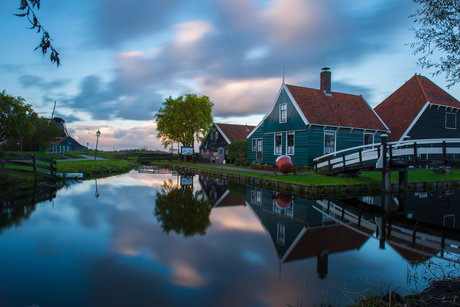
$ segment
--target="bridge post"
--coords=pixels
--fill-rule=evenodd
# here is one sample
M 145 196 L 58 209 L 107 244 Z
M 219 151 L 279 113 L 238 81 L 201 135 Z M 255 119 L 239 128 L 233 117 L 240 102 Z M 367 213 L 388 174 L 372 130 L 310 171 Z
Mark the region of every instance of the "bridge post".
M 387 144 L 387 140 L 388 136 L 384 134 L 384 135 L 381 136 L 381 148 L 382 170 L 382 179 L 381 190 L 384 192 L 391 192 L 391 169 L 388 164 L 387 157 L 387 150 L 388 152 Z

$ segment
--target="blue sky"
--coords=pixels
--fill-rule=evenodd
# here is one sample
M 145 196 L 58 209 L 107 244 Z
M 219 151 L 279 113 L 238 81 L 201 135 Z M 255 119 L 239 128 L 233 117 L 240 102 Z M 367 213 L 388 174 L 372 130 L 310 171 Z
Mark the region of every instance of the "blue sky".
M 22 96 L 40 115 L 50 117 L 56 100 L 56 115 L 65 118 L 70 134 L 82 144 L 94 149 L 97 129 L 102 132 L 98 146 L 104 150 L 134 148 L 163 149 L 156 137 L 154 117 L 166 97 L 192 93 L 209 96 L 215 105 L 213 114 L 216 122 L 257 125 L 271 106 L 282 83 L 284 67 L 285 83 L 318 89 L 321 67 L 331 67 L 333 91 L 362 95 L 374 107 L 416 73 L 426 76 L 456 98 L 460 98 L 460 85 L 454 86 L 447 90 L 444 74 L 433 78 L 430 71 L 417 66 L 416 57 L 408 45 L 414 41 L 414 33 L 408 30 L 414 25 L 410 16 L 418 7 L 409 0 L 166 0 L 85 0 L 75 1 L 41 0 L 41 9 L 36 12 L 40 22 L 50 34 L 55 48 L 60 54 L 62 66 L 58 68 L 49 61 L 49 56 L 33 50 L 39 44 L 41 35 L 30 29 L 27 20 L 12 15 L 19 12 L 20 0 L 0 1 L 0 28 L 3 43 L 0 52 L 0 89 L 14 96 Z

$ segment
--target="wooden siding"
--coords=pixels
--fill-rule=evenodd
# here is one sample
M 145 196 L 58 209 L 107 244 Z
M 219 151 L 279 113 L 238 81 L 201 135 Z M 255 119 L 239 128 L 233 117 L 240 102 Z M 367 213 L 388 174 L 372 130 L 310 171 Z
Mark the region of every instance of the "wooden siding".
M 260 128 L 256 128 L 257 130 L 253 132 L 250 138 L 248 138 L 247 147 L 247 157 L 252 161 L 256 161 L 256 151 L 253 151 L 252 146 L 252 140 L 255 139 L 262 138 L 263 140 L 264 136 L 263 130 L 264 128 L 264 123 L 263 123 L 258 127 Z M 265 151 L 263 154 L 263 158 L 265 155 Z M 265 143 L 265 139 L 263 142 Z
M 306 127 L 305 123 L 289 98 L 285 90 L 283 89 L 280 94 L 276 103 L 271 113 L 265 118 L 264 125 L 264 133 L 270 133 L 282 131 L 292 131 L 296 130 L 305 129 Z M 279 123 L 279 112 L 280 104 L 284 103 L 288 104 L 287 105 L 287 119 L 286 123 Z
M 423 139 L 446 138 L 460 138 L 460 114 L 455 111 L 451 111 L 450 108 L 443 107 L 431 106 L 431 108 L 429 107 L 425 110 L 416 123 L 409 132 L 410 139 Z M 456 124 L 456 129 L 445 129 L 445 120 L 446 112 L 453 113 L 457 115 Z
M 219 148 L 223 147 L 224 148 L 228 148 L 228 144 L 227 142 L 221 133 L 216 129 L 216 130 L 218 133 L 218 137 L 215 143 L 213 144 L 211 137 L 211 133 L 215 127 L 214 125 L 213 127 L 209 133 L 207 135 L 205 139 L 201 145 L 199 149 L 200 151 L 205 148 L 206 140 L 208 143 L 208 149 L 212 151 L 213 148 Z

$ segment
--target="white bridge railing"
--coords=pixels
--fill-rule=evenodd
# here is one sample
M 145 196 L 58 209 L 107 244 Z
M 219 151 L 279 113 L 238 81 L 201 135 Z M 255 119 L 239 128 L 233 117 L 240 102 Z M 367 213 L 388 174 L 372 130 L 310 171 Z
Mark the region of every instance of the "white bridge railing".
M 376 143 L 371 145 L 367 145 L 359 146 L 331 153 L 315 158 L 316 170 L 324 169 L 326 167 L 331 170 L 342 167 L 355 166 L 374 161 L 376 162 L 375 168 L 382 167 L 383 159 L 381 159 L 382 155 L 382 151 L 386 152 L 385 157 L 390 161 L 395 158 L 401 159 L 405 157 L 409 159 L 417 159 L 425 155 L 425 160 L 429 159 L 429 155 L 441 155 L 446 159 L 447 155 L 454 154 L 460 154 L 460 138 L 448 138 L 444 139 L 430 139 L 390 142 L 387 143 L 387 148 L 380 143 Z M 451 146 L 456 144 L 456 147 Z M 369 149 L 370 146 L 374 148 Z

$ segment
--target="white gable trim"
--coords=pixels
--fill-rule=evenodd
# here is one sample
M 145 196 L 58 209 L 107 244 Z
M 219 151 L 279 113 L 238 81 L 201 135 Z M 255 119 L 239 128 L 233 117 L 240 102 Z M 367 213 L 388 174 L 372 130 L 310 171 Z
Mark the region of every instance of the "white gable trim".
M 252 135 L 262 124 L 265 120 L 273 111 L 281 93 L 284 88 L 289 97 L 292 103 L 303 120 L 305 124 L 305 125 L 309 125 L 309 123 L 295 100 L 285 84 L 283 83 L 270 109 L 266 114 L 261 121 L 251 132 L 247 137 L 249 139 Z
M 231 144 L 231 142 L 223 132 L 220 128 L 216 122 L 215 125 L 217 129 L 227 142 L 229 144 Z
M 285 88 L 288 95 L 297 111 L 301 117 L 305 124 L 306 125 L 310 125 L 310 124 L 305 116 L 305 115 L 301 110 L 299 106 L 294 98 L 290 92 L 285 84 L 283 84 Z
M 398 141 L 403 141 L 405 137 L 407 137 L 408 134 L 413 127 L 419 119 L 426 109 L 430 104 L 430 103 L 428 100 L 423 107 L 412 122 L 404 133 Z
M 361 93 L 361 98 L 365 101 L 369 108 L 372 110 L 375 115 L 385 127 L 389 133 L 391 133 L 389 128 L 388 127 L 378 115 L 367 101 Z

